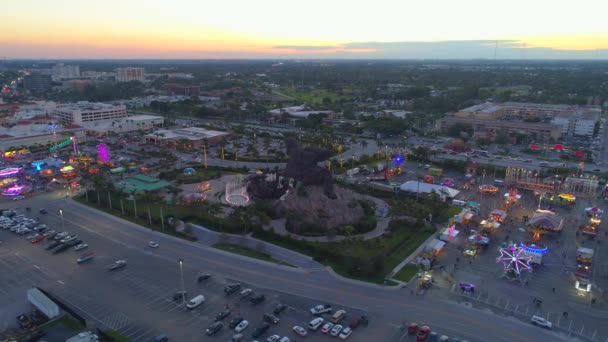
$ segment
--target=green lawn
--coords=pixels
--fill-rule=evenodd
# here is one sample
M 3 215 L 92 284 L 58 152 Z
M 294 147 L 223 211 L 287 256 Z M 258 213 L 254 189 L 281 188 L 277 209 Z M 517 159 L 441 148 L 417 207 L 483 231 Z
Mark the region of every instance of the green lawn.
M 347 240 L 325 243 L 300 241 L 278 236 L 268 232 L 254 232 L 255 237 L 301 253 L 312 256 L 315 260 L 325 265 L 331 266 L 336 273 L 349 278 L 380 284 L 384 283 L 386 275 L 402 261 L 412 253 L 430 236 L 435 233 L 433 229 L 419 226 L 399 221 L 392 224 L 393 229 L 392 234 L 368 240 Z
M 108 330 L 110 331 L 105 331 L 106 334 L 113 338 L 115 342 L 131 342 L 132 340 L 124 336 L 118 332 L 113 330 Z
M 215 248 L 241 255 L 265 261 L 287 266 L 296 267 L 292 265 L 274 258 L 270 255 L 266 253 L 254 250 L 253 249 L 237 245 L 225 243 L 219 243 L 212 246 Z
M 37 330 L 40 330 L 47 329 L 50 327 L 57 325 L 61 325 L 66 328 L 73 331 L 79 331 L 85 328 L 84 327 L 84 326 L 80 324 L 80 322 L 74 319 L 70 316 L 68 315 L 64 315 L 64 316 L 56 320 L 51 321 L 40 326 Z
M 305 103 L 315 105 L 319 105 L 323 103 L 323 98 L 329 98 L 333 102 L 341 98 L 350 98 L 350 96 L 339 95 L 335 92 L 331 92 L 325 89 L 317 89 L 310 91 L 301 91 L 295 88 L 281 88 L 277 91 L 280 93 L 297 99 Z
M 417 266 L 410 264 L 408 264 L 401 268 L 393 278 L 400 280 L 404 282 L 409 282 L 419 271 Z

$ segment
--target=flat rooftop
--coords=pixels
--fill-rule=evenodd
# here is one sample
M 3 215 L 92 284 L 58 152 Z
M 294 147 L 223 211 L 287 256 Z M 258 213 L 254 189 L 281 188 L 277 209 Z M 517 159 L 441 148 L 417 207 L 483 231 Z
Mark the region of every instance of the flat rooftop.
M 186 127 L 188 128 L 183 128 L 171 130 L 160 130 L 146 136 L 160 139 L 164 139 L 168 140 L 173 139 L 184 139 L 188 140 L 195 141 L 217 137 L 227 135 L 227 132 L 210 130 L 204 128 L 196 127 Z
M 116 108 L 120 108 L 120 105 L 116 105 L 104 103 L 83 101 L 79 102 L 61 105 L 56 108 L 57 110 L 62 111 L 68 110 L 69 111 L 89 111 L 106 110 Z
M 170 183 L 166 181 L 144 175 L 139 174 L 122 180 L 116 183 L 116 187 L 120 189 L 125 192 L 134 192 L 155 191 L 166 187 L 170 185 Z

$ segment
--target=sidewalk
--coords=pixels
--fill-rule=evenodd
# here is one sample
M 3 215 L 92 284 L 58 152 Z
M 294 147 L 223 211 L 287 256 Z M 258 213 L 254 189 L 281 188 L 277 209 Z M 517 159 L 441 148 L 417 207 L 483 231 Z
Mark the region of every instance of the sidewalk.
M 321 264 L 316 262 L 310 257 L 270 243 L 247 236 L 224 233 L 220 233 L 195 224 L 190 224 L 193 228 L 193 234 L 198 238 L 197 242 L 211 247 L 218 243 L 225 243 L 238 245 L 271 255 L 274 258 L 288 263 L 294 266 L 307 269 L 321 269 L 325 267 Z

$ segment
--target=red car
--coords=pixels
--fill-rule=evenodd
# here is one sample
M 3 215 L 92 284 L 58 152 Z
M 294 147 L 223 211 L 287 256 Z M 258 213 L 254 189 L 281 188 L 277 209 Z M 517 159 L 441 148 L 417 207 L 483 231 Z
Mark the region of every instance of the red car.
M 416 338 L 419 341 L 425 341 L 428 337 L 431 331 L 431 329 L 427 326 L 422 326 L 418 331 Z
M 416 323 L 411 323 L 408 327 L 408 333 L 411 334 L 415 334 L 417 332 L 418 328 L 418 324 Z
M 30 242 L 34 244 L 42 241 L 46 238 L 43 236 L 38 236 L 31 240 L 32 241 Z

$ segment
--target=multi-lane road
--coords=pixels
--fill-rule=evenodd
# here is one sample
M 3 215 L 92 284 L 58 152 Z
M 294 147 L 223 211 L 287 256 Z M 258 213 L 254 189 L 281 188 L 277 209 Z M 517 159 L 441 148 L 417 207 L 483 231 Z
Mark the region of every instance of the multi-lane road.
M 252 284 L 258 287 L 311 299 L 309 303 L 328 302 L 361 309 L 370 314 L 371 326 L 350 336 L 353 341 L 402 341 L 399 325 L 406 320 L 427 324 L 441 333 L 474 341 L 561 341 L 572 340 L 557 332 L 547 331 L 525 322 L 500 316 L 450 301 L 441 296 L 433 296 L 432 292 L 424 296 L 415 296 L 405 289 L 391 289 L 337 278 L 322 269 L 296 269 L 250 259 L 220 251 L 198 244 L 160 234 L 71 201 L 45 195 L 24 201 L 4 203 L 4 207 L 30 206 L 34 209 L 44 207 L 50 211 L 43 219 L 56 230 L 62 229 L 58 209 L 63 208 L 64 229 L 77 234 L 91 245 L 96 254 L 96 261 L 87 265 L 78 265 L 64 254 L 52 256 L 40 247 L 19 241 L 15 235 L 2 231 L 3 247 L 24 257 L 52 279 L 54 284 L 36 284 L 49 287 L 71 302 L 74 295 L 79 298 L 73 302 L 81 311 L 88 311 L 84 303 L 103 306 L 104 312 L 85 312 L 86 317 L 101 325 L 111 322 L 127 322 L 138 327 L 153 327 L 183 341 L 197 340 L 201 338 L 201 326 L 188 330 L 181 326 L 185 321 L 173 312 L 168 313 L 143 306 L 137 292 L 152 290 L 159 287 L 169 292 L 180 289 L 178 259 L 184 259 L 186 282 L 191 285 L 197 272 L 204 271 Z M 117 259 L 126 259 L 129 263 L 123 280 L 109 275 L 104 266 Z M 149 240 L 160 242 L 160 249 L 150 249 L 146 247 Z

